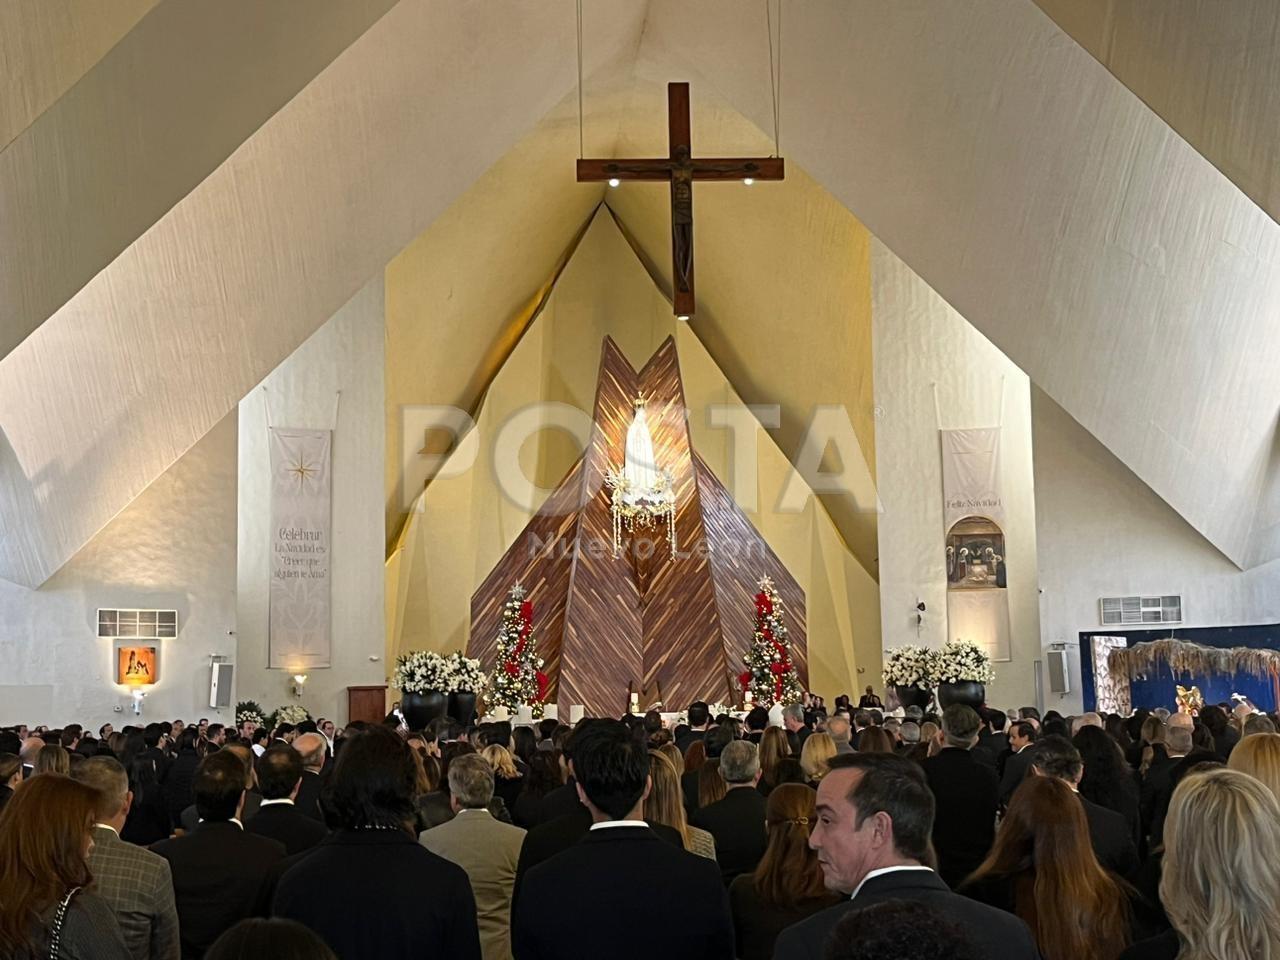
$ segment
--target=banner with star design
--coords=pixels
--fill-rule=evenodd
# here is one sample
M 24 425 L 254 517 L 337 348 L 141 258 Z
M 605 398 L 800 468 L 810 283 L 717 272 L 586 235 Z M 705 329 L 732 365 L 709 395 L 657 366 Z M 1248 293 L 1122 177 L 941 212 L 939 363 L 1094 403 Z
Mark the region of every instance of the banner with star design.
M 298 672 L 331 665 L 330 601 L 331 517 L 331 431 L 271 427 L 270 431 L 271 491 L 271 526 L 268 667 Z

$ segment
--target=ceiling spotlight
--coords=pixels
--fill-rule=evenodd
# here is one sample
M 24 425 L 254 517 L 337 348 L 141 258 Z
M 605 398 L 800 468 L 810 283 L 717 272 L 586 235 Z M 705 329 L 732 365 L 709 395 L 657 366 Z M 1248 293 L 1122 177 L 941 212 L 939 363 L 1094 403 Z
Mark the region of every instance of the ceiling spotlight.
M 619 178 L 610 178 L 608 181 L 608 185 L 612 188 L 617 188 L 621 182 Z
M 749 186 L 754 183 L 754 179 L 749 177 L 743 179 L 743 184 Z
M 678 314 L 675 318 L 679 321 L 686 321 L 686 322 L 690 320 L 690 315 L 684 314 Z

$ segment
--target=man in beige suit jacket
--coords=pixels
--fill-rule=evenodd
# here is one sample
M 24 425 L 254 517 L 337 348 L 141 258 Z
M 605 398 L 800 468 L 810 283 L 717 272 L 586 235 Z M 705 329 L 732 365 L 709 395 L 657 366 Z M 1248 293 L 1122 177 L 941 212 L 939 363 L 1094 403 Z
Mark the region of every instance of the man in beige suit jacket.
M 108 904 L 116 918 L 126 945 L 135 960 L 179 960 L 180 953 L 178 921 L 171 872 L 167 861 L 146 849 L 121 840 L 119 834 L 126 820 L 132 801 L 126 773 L 122 765 L 112 757 L 95 756 L 73 767 L 74 778 L 96 790 L 100 799 L 95 813 L 96 821 L 92 831 L 93 845 L 88 861 L 96 891 Z
M 453 819 L 423 832 L 419 841 L 430 851 L 462 867 L 469 877 L 475 898 L 483 960 L 511 960 L 510 909 L 517 865 L 525 831 L 495 819 L 486 809 L 494 794 L 494 773 L 483 757 L 472 754 L 457 757 L 450 763 L 448 777 L 452 805 L 457 814 Z

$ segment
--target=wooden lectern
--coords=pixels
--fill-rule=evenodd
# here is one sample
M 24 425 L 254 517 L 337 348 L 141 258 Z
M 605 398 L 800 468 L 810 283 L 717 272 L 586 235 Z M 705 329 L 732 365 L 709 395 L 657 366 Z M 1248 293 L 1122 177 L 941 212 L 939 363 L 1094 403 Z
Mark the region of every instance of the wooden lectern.
M 387 715 L 386 693 L 387 689 L 386 684 L 366 686 L 348 686 L 348 712 L 347 723 L 362 721 L 373 724 L 379 724 Z

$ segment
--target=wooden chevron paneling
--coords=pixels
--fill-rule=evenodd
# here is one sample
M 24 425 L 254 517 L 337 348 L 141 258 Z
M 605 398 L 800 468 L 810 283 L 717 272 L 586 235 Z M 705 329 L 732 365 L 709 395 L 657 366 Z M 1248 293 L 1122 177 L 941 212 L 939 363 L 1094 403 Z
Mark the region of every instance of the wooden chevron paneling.
M 567 714 L 569 704 L 583 704 L 592 715 L 619 715 L 626 710 L 628 684 L 638 683 L 643 672 L 640 589 L 626 559 L 612 557 L 612 518 L 604 476 L 620 461 L 639 383 L 638 376 L 611 338 L 605 338 L 594 407 L 591 445 L 584 454 L 583 507 L 579 516 L 566 611 L 562 672 L 558 701 Z
M 708 696 L 722 701 L 729 693 L 724 681 L 723 644 L 688 427 L 675 341 L 668 337 L 640 373 L 640 385 L 647 402 L 647 417 L 658 463 L 671 474 L 677 497 L 676 536 L 678 550 L 674 559 L 664 539 L 647 559 L 647 588 L 644 594 L 644 703 L 660 698 L 671 709 Z
M 546 662 L 545 670 L 551 681 L 549 697 L 554 702 L 561 670 L 562 638 L 572 565 L 572 549 L 576 534 L 583 463 L 580 459 L 473 595 L 471 603 L 471 625 L 466 655 L 481 659 L 486 670 L 492 670 L 495 662 L 497 637 L 504 605 L 511 587 L 518 582 L 524 585 L 534 605 L 534 633 L 539 654 Z
M 755 584 L 762 575 L 771 575 L 784 601 L 793 654 L 803 682 L 807 680 L 805 601 L 802 590 L 703 460 L 691 448 L 676 346 L 669 337 L 638 374 L 610 338 L 604 339 L 589 448 L 473 596 L 469 653 L 492 665 L 503 603 L 513 582 L 524 582 L 535 604 L 535 631 L 552 683 L 551 699 L 567 719 L 571 704 L 584 704 L 589 715 L 618 715 L 626 710 L 628 686 L 635 686 L 644 705 L 660 697 L 671 710 L 697 699 L 738 703 L 741 694 L 736 679 L 753 633 Z M 671 556 L 664 529 L 642 530 L 624 536 L 622 556 L 612 553 L 612 517 L 604 475 L 622 463 L 637 392 L 642 393 L 658 463 L 671 474 L 677 495 L 677 556 Z
M 754 599 L 759 578 L 767 574 L 772 578 L 783 602 L 792 656 L 802 683 L 808 685 L 806 608 L 804 592 L 707 464 L 695 454 L 704 520 L 716 588 L 716 601 L 723 629 L 726 665 L 731 677 L 736 677 L 743 669 L 743 658 L 750 645 L 755 625 Z M 735 696 L 741 689 L 734 680 Z

